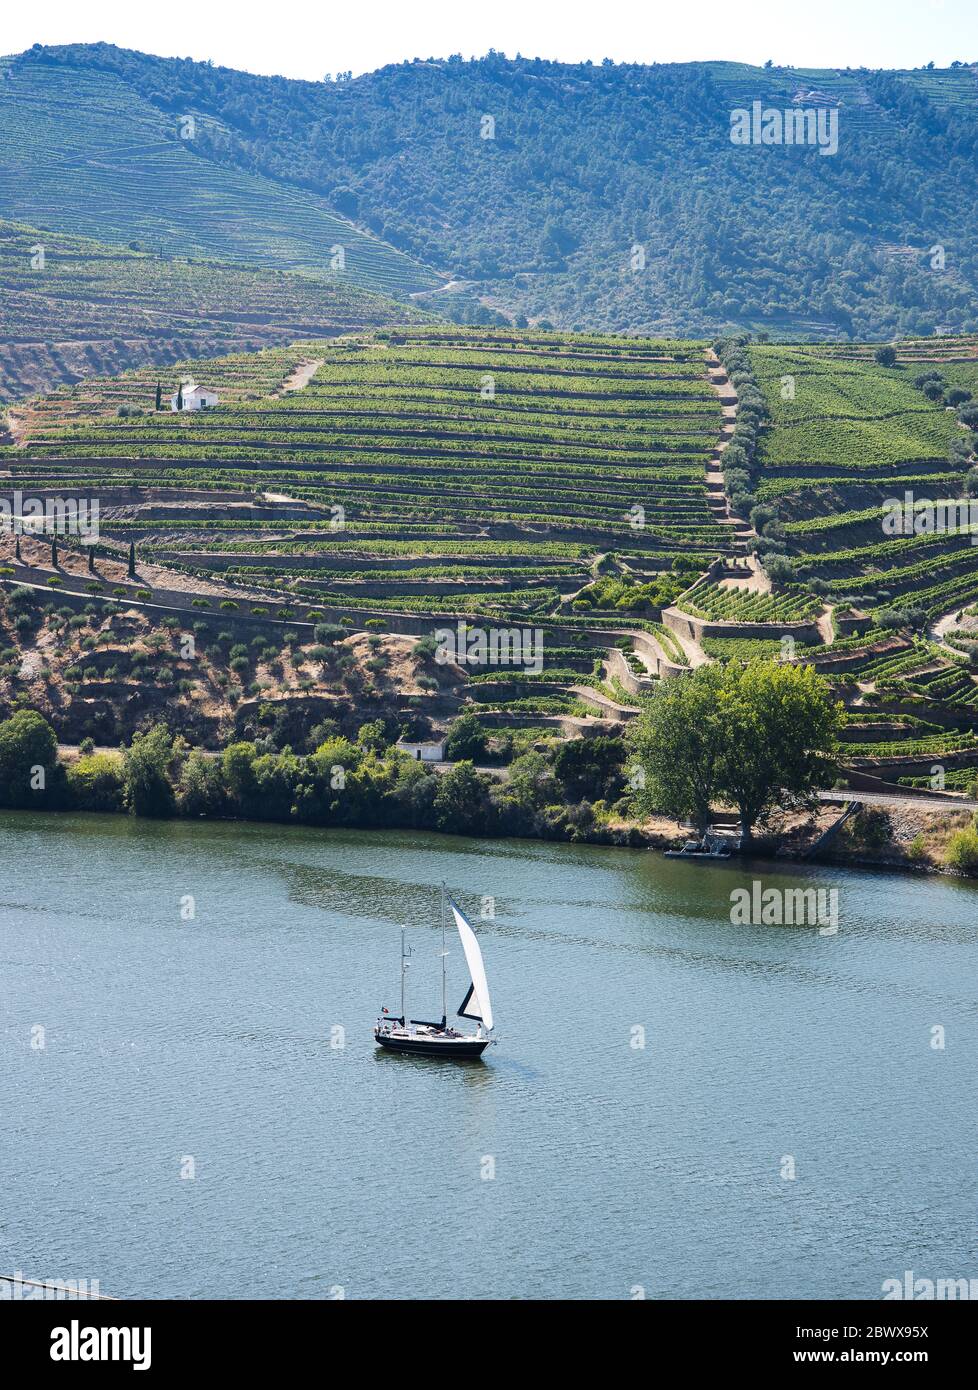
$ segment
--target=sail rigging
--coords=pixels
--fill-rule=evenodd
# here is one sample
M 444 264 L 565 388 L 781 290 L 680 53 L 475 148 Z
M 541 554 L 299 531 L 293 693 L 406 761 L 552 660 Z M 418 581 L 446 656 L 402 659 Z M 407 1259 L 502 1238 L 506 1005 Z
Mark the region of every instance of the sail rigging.
M 476 1060 L 496 1041 L 491 1035 L 494 1023 L 485 967 L 479 943 L 474 931 L 464 914 L 450 898 L 442 883 L 442 975 L 443 1013 L 440 1021 L 406 1018 L 405 975 L 411 964 L 412 951 L 406 944 L 406 933 L 402 927 L 401 946 L 401 1015 L 394 1018 L 385 1007 L 374 1028 L 374 1037 L 377 1045 L 386 1051 L 418 1056 Z M 461 1032 L 448 1025 L 446 1011 L 447 967 L 447 909 L 450 904 L 472 982 L 458 1011 L 459 1017 L 472 1019 L 480 1025 L 474 1034 Z
M 449 899 L 455 922 L 462 944 L 471 979 L 471 985 L 458 1011 L 458 1016 L 472 1019 L 483 1023 L 486 1029 L 491 1031 L 493 1027 L 493 1016 L 484 963 L 478 940 L 473 929 L 453 900 Z M 468 1011 L 473 998 L 478 1011 Z

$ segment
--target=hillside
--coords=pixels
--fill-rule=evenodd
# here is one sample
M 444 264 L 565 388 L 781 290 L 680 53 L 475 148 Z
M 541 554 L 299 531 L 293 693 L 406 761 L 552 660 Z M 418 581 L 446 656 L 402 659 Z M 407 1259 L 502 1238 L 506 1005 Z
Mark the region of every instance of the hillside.
M 252 356 L 185 364 L 186 370 L 221 393 L 221 409 L 192 416 L 154 413 L 155 373 L 147 370 L 58 392 L 18 415 L 24 445 L 0 452 L 23 490 L 92 487 L 111 501 L 113 488 L 152 490 L 152 508 L 129 506 L 111 530 L 163 548 L 184 565 L 258 572 L 275 587 L 315 592 L 322 603 L 422 613 L 456 611 L 569 616 L 596 605 L 575 595 L 597 575 L 623 575 L 634 588 L 634 612 L 649 606 L 640 584 L 685 563 L 703 563 L 731 540 L 708 504 L 703 485 L 705 465 L 720 433 L 720 407 L 699 345 L 682 342 L 435 328 L 399 329 L 336 344 L 309 342 Z M 293 504 L 292 519 L 309 529 L 283 528 L 280 514 L 251 523 L 211 502 L 190 510 L 184 505 L 192 491 L 222 492 L 240 501 L 268 498 Z M 317 365 L 308 385 L 282 396 L 282 387 L 302 361 Z M 167 497 L 180 506 L 169 527 L 157 519 Z
M 220 393 L 220 407 L 190 416 L 154 411 L 156 368 L 79 383 L 13 412 L 17 443 L 0 449 L 9 487 L 31 497 L 98 496 L 102 514 L 97 569 L 70 582 L 64 568 L 36 564 L 35 582 L 106 595 L 102 569 L 137 543 L 139 587 L 154 612 L 187 606 L 250 624 L 344 622 L 354 630 L 423 635 L 465 617 L 495 628 L 504 622 L 546 634 L 541 668 L 507 670 L 505 680 L 475 682 L 470 699 L 500 718 L 563 720 L 596 715 L 616 720 L 632 712 L 627 689 L 665 663 L 686 665 L 685 647 L 658 622 L 658 614 L 716 554 L 734 551 L 740 537 L 706 496 L 704 473 L 725 427 L 701 343 L 453 328 L 395 328 L 333 343 L 314 340 L 252 354 L 176 364 L 165 390 L 186 370 Z M 632 626 L 642 637 L 644 657 L 615 650 L 605 671 L 601 653 Z
M 214 749 L 236 736 L 266 733 L 274 722 L 284 740 L 297 745 L 326 720 L 352 735 L 365 719 L 410 717 L 412 701 L 425 692 L 426 673 L 439 676 L 426 703 L 431 714 L 447 718 L 457 712 L 463 673 L 454 665 L 435 667 L 414 651 L 414 640 L 388 635 L 379 640 L 337 629 L 324 638 L 305 622 L 293 625 L 271 614 L 261 623 L 247 611 L 240 616 L 222 583 L 197 583 L 193 592 L 174 590 L 166 607 L 139 602 L 148 585 L 159 594 L 167 574 L 142 564 L 137 583 L 129 579 L 125 560 L 99 559 L 96 578 L 78 599 L 72 591 L 91 578 L 79 556 L 67 554 L 60 568 L 62 593 L 20 585 L 0 597 L 0 707 L 6 707 L 5 693 L 15 691 L 54 724 L 62 741 L 71 745 L 87 737 L 112 746 L 127 741 L 150 721 L 167 720 L 195 745 Z M 26 563 L 43 567 L 50 559 L 50 545 L 23 537 L 20 551 Z M 11 539 L 0 537 L 0 559 L 10 556 Z
M 770 413 L 770 424 L 760 438 L 752 486 L 759 509 L 750 516 L 765 533 L 764 547 L 787 554 L 793 578 L 832 611 L 835 636 L 829 645 L 807 647 L 801 656 L 830 679 L 847 706 L 846 755 L 852 768 L 890 782 L 955 791 L 973 787 L 978 779 L 978 738 L 975 733 L 978 659 L 978 507 L 968 512 L 968 492 L 978 492 L 974 395 L 978 390 L 978 343 L 972 338 L 900 342 L 893 366 L 879 365 L 868 347 L 752 346 L 747 351 Z M 961 500 L 963 523 L 944 530 L 929 520 L 929 503 Z M 712 647 L 715 655 L 747 655 L 750 644 L 741 643 Z M 893 526 L 893 501 L 907 503 L 911 522 Z
M 872 346 L 717 344 L 721 360 L 701 341 L 400 325 L 336 341 L 318 340 L 173 365 L 165 390 L 186 371 L 221 394 L 218 408 L 187 416 L 154 411 L 156 368 L 74 384 L 12 411 L 16 442 L 0 448 L 7 487 L 32 497 L 99 497 L 102 535 L 90 568 L 76 547 L 2 541 L 8 588 L 33 586 L 33 612 L 98 611 L 105 602 L 184 631 L 190 618 L 209 643 L 237 651 L 235 700 L 220 697 L 222 670 L 210 673 L 208 738 L 220 744 L 250 701 L 275 693 L 306 733 L 335 695 L 350 726 L 381 705 L 392 729 L 410 715 L 443 732 L 460 713 L 476 711 L 487 728 L 619 732 L 657 682 L 706 661 L 771 656 L 815 665 L 846 705 L 845 759 L 852 777 L 964 791 L 978 778 L 978 553 L 971 532 L 891 534 L 883 525 L 888 498 L 956 498 L 977 485 L 978 338 L 901 341 L 891 366 L 875 361 Z M 482 630 L 519 629 L 541 637 L 540 657 L 478 655 L 447 683 L 429 645 L 391 686 L 404 663 L 390 640 L 454 631 L 460 618 Z M 65 670 L 69 704 L 47 690 L 45 710 L 60 729 L 131 732 L 149 712 L 127 677 L 108 690 L 97 662 L 83 691 Z M 282 656 L 283 644 L 316 649 L 315 626 L 324 622 L 368 641 L 350 685 Z M 278 677 L 238 651 L 278 647 Z M 13 701 L 26 678 L 9 664 L 0 703 Z M 136 544 L 137 573 L 123 575 L 128 546 Z M 758 437 L 746 469 L 734 461 Z
M 0 221 L 0 402 L 14 400 L 92 375 L 111 376 L 143 363 L 172 364 L 187 357 L 257 349 L 272 344 L 363 329 L 398 322 L 423 320 L 420 310 L 368 292 L 336 279 L 263 269 L 248 270 L 217 262 L 176 260 Z M 43 267 L 35 253 L 43 246 Z
M 48 232 L 73 234 L 123 246 L 137 240 L 145 249 L 165 255 L 230 261 L 238 264 L 335 275 L 339 282 L 381 293 L 404 296 L 439 284 L 436 274 L 332 210 L 316 192 L 283 183 L 252 169 L 201 158 L 206 121 L 191 139 L 180 137 L 193 128 L 145 99 L 139 89 L 107 73 L 0 59 L 0 121 L 5 132 L 0 176 L 0 216 Z M 212 128 L 207 139 L 219 138 Z
M 333 209 L 420 261 L 470 282 L 470 293 L 510 315 L 570 328 L 691 337 L 743 326 L 797 336 L 870 338 L 978 330 L 978 239 L 970 186 L 978 145 L 978 82 L 973 66 L 903 72 L 760 68 L 724 62 L 668 65 L 569 65 L 492 55 L 479 60 L 413 61 L 347 81 L 293 82 L 95 45 L 32 50 L 14 61 L 1 97 L 7 126 L 15 132 L 0 211 L 116 241 L 141 234 L 133 220 L 163 222 L 164 239 L 260 259 L 269 251 L 267 195 Z M 808 104 L 839 110 L 839 152 L 823 158 L 815 148 L 733 145 L 729 113 L 754 101 L 779 109 Z M 193 229 L 179 211 L 209 193 L 226 213 Z M 310 252 L 298 233 L 284 233 L 274 252 L 283 264 L 309 264 Z M 176 124 L 188 112 L 196 118 L 196 136 L 180 145 Z M 137 214 L 125 193 L 135 187 L 150 200 Z M 60 206 L 51 193 L 56 184 L 80 190 Z M 258 219 L 253 194 L 257 179 L 266 180 Z M 28 161 L 36 161 L 43 176 L 24 180 Z M 244 202 L 247 226 L 233 212 Z M 391 276 L 370 283 L 389 290 Z M 121 160 L 93 156 L 108 149 Z

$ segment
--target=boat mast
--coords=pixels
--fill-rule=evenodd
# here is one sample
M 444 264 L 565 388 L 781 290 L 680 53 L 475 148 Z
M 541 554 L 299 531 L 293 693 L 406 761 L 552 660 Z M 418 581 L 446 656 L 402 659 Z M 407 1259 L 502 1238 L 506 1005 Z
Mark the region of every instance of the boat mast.
M 401 1017 L 406 1027 L 405 996 L 405 979 L 406 973 L 409 968 L 409 959 L 412 953 L 411 947 L 405 948 L 405 929 L 402 927 L 401 958 Z
M 442 953 L 443 1012 L 443 1027 L 447 1022 L 447 977 L 446 922 L 446 893 L 444 881 L 442 882 L 441 905 Z

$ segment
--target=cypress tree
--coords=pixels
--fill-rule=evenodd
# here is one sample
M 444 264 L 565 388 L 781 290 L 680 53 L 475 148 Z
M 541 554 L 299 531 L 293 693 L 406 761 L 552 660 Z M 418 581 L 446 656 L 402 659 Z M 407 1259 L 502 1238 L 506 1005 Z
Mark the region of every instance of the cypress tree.
M 162 404 L 162 391 L 161 384 L 158 380 L 156 387 L 156 392 L 155 405 L 156 411 L 160 411 Z
M 128 574 L 130 578 L 136 578 L 136 558 L 135 545 L 132 540 L 130 543 L 128 561 Z

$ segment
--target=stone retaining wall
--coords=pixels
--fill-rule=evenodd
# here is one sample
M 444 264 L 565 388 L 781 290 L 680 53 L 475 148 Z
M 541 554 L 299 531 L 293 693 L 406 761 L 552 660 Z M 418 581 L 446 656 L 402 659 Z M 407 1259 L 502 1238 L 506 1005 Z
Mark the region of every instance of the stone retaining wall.
M 869 791 L 903 797 L 918 797 L 936 802 L 953 809 L 955 801 L 960 804 L 960 797 L 954 793 L 914 787 L 903 786 L 852 768 L 845 776 L 851 790 Z
M 217 553 L 199 554 L 168 549 L 153 549 L 153 559 L 161 563 L 172 562 L 213 571 L 222 571 L 229 566 L 268 568 L 282 567 L 299 571 L 328 569 L 363 571 L 394 568 L 407 570 L 453 563 L 453 559 L 468 566 L 490 569 L 524 566 L 537 563 L 531 556 L 515 555 L 461 557 L 417 556 L 363 556 L 345 552 L 333 554 L 326 550 L 316 555 L 275 555 L 264 553 Z M 548 567 L 544 565 L 538 572 L 546 576 Z M 578 563 L 574 561 L 554 560 L 554 563 Z
M 801 643 L 817 643 L 821 641 L 817 623 L 812 619 L 771 623 L 726 622 L 700 619 L 674 608 L 665 609 L 662 616 L 664 624 L 673 631 L 694 641 L 700 641 L 703 637 L 732 638 L 754 638 L 777 640 L 785 636 L 791 636 Z
M 616 676 L 623 688 L 631 694 L 639 696 L 652 694 L 656 688 L 656 681 L 650 677 L 640 677 L 633 672 L 623 652 L 617 648 L 610 648 L 607 660 L 609 679 Z M 655 661 L 657 670 L 662 657 L 649 653 L 651 659 Z

